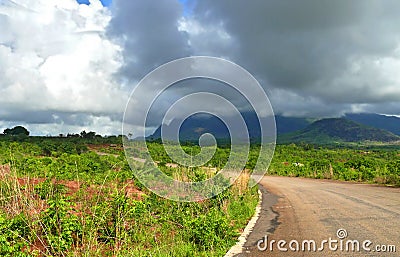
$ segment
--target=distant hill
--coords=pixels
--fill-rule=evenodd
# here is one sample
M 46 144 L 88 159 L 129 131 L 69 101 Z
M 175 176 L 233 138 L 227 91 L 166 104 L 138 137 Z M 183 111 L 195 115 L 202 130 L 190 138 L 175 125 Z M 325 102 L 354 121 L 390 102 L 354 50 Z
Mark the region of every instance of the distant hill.
M 287 117 L 279 115 L 276 115 L 275 117 L 277 130 L 277 134 L 280 135 L 282 134 L 294 132 L 305 128 L 312 123 L 315 119 L 300 118 L 294 117 Z
M 222 120 L 214 116 L 206 114 L 197 114 L 191 116 L 183 121 L 179 120 L 173 120 L 169 125 L 165 125 L 164 138 L 170 140 L 174 138 L 174 135 L 170 135 L 168 131 L 176 131 L 180 124 L 182 124 L 179 130 L 179 138 L 181 142 L 186 141 L 198 141 L 199 137 L 205 133 L 209 133 L 213 135 L 219 143 L 229 143 L 230 141 L 231 135 L 227 127 Z M 261 134 L 260 125 L 256 116 L 255 113 L 242 113 L 243 119 L 249 131 L 244 131 L 240 130 L 239 121 L 232 119 L 225 121 L 232 126 L 231 134 L 236 136 L 237 139 L 243 139 L 247 138 L 246 132 L 248 132 L 251 142 L 259 141 Z M 161 126 L 159 126 L 153 134 L 146 139 L 156 140 L 161 138 Z
M 213 134 L 216 139 L 221 139 L 230 138 L 230 134 L 225 124 L 218 118 L 214 116 L 206 115 L 194 115 L 183 121 L 182 125 L 179 131 L 179 137 L 181 141 L 191 141 L 198 140 L 201 135 L 205 133 L 209 133 Z M 161 125 L 156 130 L 148 139 L 157 139 L 161 138 Z M 179 120 L 173 120 L 169 125 L 165 125 L 168 132 L 168 127 L 173 127 L 178 126 L 182 122 Z M 166 134 L 166 139 L 172 139 L 174 135 L 170 135 Z
M 386 130 L 391 132 L 397 135 L 400 135 L 400 118 L 393 116 L 388 116 L 379 114 L 367 113 L 362 113 L 360 114 L 345 114 L 344 118 L 369 126 Z
M 214 116 L 202 114 L 200 115 L 193 115 L 184 121 L 180 130 L 180 140 L 197 140 L 202 133 L 211 133 L 218 139 L 225 139 L 230 137 L 227 127 L 222 121 Z M 288 133 L 303 129 L 311 124 L 312 120 L 304 118 L 296 118 L 277 115 L 275 117 L 276 123 L 277 135 L 281 134 Z M 242 114 L 248 128 L 250 137 L 254 139 L 260 137 L 260 127 L 256 114 L 250 112 L 242 113 Z M 156 130 L 148 139 L 156 139 L 161 138 L 161 125 Z M 182 121 L 177 120 L 173 120 L 169 126 L 175 126 Z
M 278 143 L 304 142 L 318 144 L 328 144 L 336 142 L 356 142 L 367 141 L 388 142 L 400 140 L 400 118 L 376 114 L 346 114 L 345 118 L 334 118 L 317 120 L 313 119 L 286 117 L 279 115 L 275 116 L 278 139 Z M 181 141 L 197 141 L 202 134 L 207 133 L 213 134 L 218 141 L 223 142 L 229 141 L 230 137 L 229 131 L 223 122 L 217 117 L 205 114 L 197 114 L 188 118 L 182 123 L 179 136 Z M 249 130 L 249 135 L 253 142 L 259 140 L 260 136 L 260 127 L 255 113 L 248 112 L 242 114 Z M 156 140 L 161 138 L 161 126 L 150 136 L 146 139 Z M 178 126 L 183 121 L 174 120 L 168 125 L 173 127 Z M 167 134 L 166 139 L 174 138 Z
M 300 131 L 284 135 L 278 140 L 282 143 L 301 142 L 319 144 L 327 144 L 335 142 L 363 142 L 367 141 L 386 142 L 399 141 L 400 137 L 388 131 L 360 124 L 344 118 L 330 118 L 328 119 L 322 119 L 315 122 Z

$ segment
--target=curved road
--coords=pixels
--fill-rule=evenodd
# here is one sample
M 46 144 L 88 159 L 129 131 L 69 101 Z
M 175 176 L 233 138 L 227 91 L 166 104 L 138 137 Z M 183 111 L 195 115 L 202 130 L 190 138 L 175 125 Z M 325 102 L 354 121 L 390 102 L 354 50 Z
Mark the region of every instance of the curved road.
M 373 185 L 298 178 L 278 177 L 268 177 L 263 178 L 260 183 L 260 188 L 263 192 L 263 201 L 261 215 L 253 231 L 249 236 L 245 245 L 245 251 L 237 256 L 400 256 L 400 188 L 392 188 Z M 340 229 L 345 229 L 341 233 L 347 232 L 347 238 L 342 234 L 338 237 L 336 232 Z M 286 240 L 281 245 L 282 250 L 278 250 L 277 241 Z M 382 253 L 377 250 L 385 249 L 390 252 Z M 315 252 L 312 240 L 317 244 Z M 272 240 L 276 241 L 272 246 L 273 252 L 270 245 Z M 357 249 L 358 242 L 360 249 L 358 253 Z M 265 241 L 268 241 L 268 247 L 266 247 Z M 342 251 L 339 247 L 342 242 Z M 394 245 L 396 252 L 392 251 Z M 366 250 L 362 249 L 364 244 Z

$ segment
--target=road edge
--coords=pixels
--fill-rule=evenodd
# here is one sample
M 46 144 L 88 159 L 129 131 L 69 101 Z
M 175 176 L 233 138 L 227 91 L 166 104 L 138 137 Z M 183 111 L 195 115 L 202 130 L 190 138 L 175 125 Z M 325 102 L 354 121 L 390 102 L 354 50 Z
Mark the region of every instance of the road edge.
M 262 190 L 258 189 L 259 200 L 257 205 L 255 209 L 255 213 L 246 226 L 244 230 L 239 237 L 236 244 L 230 248 L 230 250 L 223 256 L 226 257 L 232 257 L 243 252 L 244 250 L 244 246 L 246 242 L 248 237 L 253 230 L 260 216 L 262 203 L 263 196 L 261 191 Z

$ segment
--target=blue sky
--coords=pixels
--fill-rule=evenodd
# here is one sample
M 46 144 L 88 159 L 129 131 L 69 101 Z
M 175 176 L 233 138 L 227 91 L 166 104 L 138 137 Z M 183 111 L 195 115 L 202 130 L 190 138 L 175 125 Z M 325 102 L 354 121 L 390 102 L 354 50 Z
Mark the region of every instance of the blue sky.
M 109 6 L 112 2 L 112 0 L 99 0 L 102 2 L 103 6 Z M 90 3 L 89 0 L 77 0 L 78 3 L 83 4 L 88 4 Z
M 194 6 L 196 2 L 195 0 L 179 0 L 179 2 L 181 2 L 183 4 L 184 8 L 184 14 L 185 16 L 190 15 L 192 14 Z

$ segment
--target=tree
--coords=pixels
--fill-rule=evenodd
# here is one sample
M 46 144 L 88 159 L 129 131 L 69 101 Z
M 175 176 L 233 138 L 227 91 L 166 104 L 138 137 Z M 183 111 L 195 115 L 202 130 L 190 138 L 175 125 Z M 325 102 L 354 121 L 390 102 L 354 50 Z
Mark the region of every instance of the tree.
M 69 134 L 68 132 L 67 137 L 68 138 L 78 138 L 81 136 L 78 134 Z
M 84 129 L 80 134 L 81 137 L 84 138 L 85 138 L 87 133 Z
M 10 136 L 22 135 L 29 136 L 30 132 L 25 128 L 21 126 L 17 126 L 11 129 L 8 128 L 3 131 L 4 135 L 12 135 Z
M 81 132 L 80 135 L 82 138 L 93 139 L 95 138 L 96 134 L 97 133 L 92 131 L 88 132 L 86 132 L 85 130 Z
M 86 134 L 86 138 L 93 139 L 95 138 L 96 134 L 95 132 L 91 131 Z

